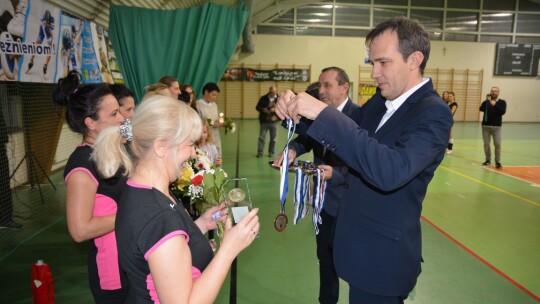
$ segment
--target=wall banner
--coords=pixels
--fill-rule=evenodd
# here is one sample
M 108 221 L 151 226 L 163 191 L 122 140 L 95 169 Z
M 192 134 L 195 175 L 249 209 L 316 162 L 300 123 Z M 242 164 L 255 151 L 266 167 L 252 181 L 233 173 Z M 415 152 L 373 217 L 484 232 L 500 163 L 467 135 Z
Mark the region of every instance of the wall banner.
M 310 68 L 296 69 L 264 69 L 238 68 L 228 68 L 220 80 L 223 81 L 289 81 L 310 82 Z
M 0 80 L 30 82 L 55 83 L 73 69 L 78 70 L 83 76 L 83 82 L 87 83 L 114 82 L 123 82 L 121 75 L 118 70 L 117 64 L 111 69 L 111 62 L 115 56 L 109 41 L 107 31 L 92 22 L 73 16 L 42 0 L 1 0 L 0 5 Z

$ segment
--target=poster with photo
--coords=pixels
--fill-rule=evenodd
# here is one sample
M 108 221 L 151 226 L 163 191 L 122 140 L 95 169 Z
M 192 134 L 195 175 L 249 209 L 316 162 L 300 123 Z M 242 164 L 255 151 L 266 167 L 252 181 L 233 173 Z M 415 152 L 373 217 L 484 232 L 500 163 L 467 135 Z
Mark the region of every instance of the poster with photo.
M 81 42 L 82 50 L 82 56 L 81 69 L 83 77 L 83 82 L 88 83 L 101 83 L 102 79 L 94 46 L 94 39 L 91 28 L 96 26 L 88 21 L 84 21 L 82 31 L 82 37 L 81 35 L 82 43 Z
M 121 72 L 120 71 L 119 65 L 116 57 L 114 51 L 112 43 L 110 40 L 108 31 L 104 30 L 103 33 L 103 38 L 105 42 L 106 46 L 108 63 L 109 70 L 113 79 L 114 83 L 124 83 L 123 77 Z
M 108 52 L 107 47 L 107 42 L 105 38 L 104 32 L 107 32 L 100 26 L 92 23 L 91 26 L 93 43 L 94 47 L 95 54 L 98 60 L 97 61 L 98 66 L 101 76 L 102 82 L 110 83 L 114 83 L 109 66 Z
M 60 10 L 40 0 L 7 0 L 0 3 L 0 80 L 35 82 L 51 82 L 56 68 L 56 37 L 58 33 L 56 26 L 60 14 Z
M 123 82 L 107 31 L 94 23 L 77 17 L 65 12 L 43 0 L 0 0 L 0 81 L 16 81 L 50 83 L 55 83 L 72 69 L 80 72 L 84 83 L 117 82 Z
M 56 82 L 67 75 L 69 71 L 76 70 L 82 73 L 82 34 L 84 25 L 84 21 L 79 18 L 62 11 L 60 16 L 59 31 L 57 42 L 58 46 L 57 57 L 57 62 L 56 73 L 54 78 Z

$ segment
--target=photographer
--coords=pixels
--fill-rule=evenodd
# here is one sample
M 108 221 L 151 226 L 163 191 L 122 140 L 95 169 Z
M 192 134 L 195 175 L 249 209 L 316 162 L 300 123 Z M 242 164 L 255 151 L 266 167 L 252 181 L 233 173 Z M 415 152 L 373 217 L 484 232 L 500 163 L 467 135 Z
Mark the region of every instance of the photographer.
M 497 87 L 492 87 L 489 94 L 487 94 L 486 99 L 480 106 L 479 110 L 483 112 L 482 125 L 482 132 L 484 145 L 485 161 L 482 165 L 487 166 L 491 164 L 491 158 L 490 139 L 493 138 L 495 149 L 495 163 L 497 169 L 503 169 L 500 161 L 501 157 L 501 141 L 502 143 L 501 135 L 502 117 L 506 111 L 506 101 L 499 98 L 500 89 Z
M 270 131 L 270 138 L 268 150 L 269 157 L 274 157 L 277 131 L 280 121 L 275 112 L 275 104 L 277 101 L 278 96 L 277 94 L 277 90 L 275 86 L 270 86 L 268 93 L 260 97 L 255 109 L 259 112 L 260 134 L 258 139 L 257 158 L 262 157 L 265 144 L 265 140 L 267 132 Z

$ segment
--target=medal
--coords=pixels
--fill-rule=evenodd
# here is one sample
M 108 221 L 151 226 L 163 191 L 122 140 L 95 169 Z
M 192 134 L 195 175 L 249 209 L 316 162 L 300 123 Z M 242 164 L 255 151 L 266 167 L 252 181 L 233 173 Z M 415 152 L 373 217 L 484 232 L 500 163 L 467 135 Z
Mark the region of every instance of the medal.
M 242 189 L 238 188 L 234 188 L 228 192 L 228 197 L 231 201 L 236 203 L 241 202 L 245 199 L 245 193 Z
M 287 226 L 288 222 L 288 219 L 285 213 L 281 213 L 277 215 L 274 221 L 274 228 L 279 232 L 283 232 Z

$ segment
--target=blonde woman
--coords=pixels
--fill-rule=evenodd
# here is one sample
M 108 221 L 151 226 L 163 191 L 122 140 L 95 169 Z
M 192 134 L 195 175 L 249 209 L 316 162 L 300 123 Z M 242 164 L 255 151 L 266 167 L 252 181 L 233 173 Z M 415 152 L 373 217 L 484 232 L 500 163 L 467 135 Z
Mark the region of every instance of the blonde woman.
M 129 178 L 120 202 L 116 220 L 116 231 L 121 268 L 126 272 L 131 284 L 131 289 L 126 303 L 212 303 L 216 298 L 234 258 L 254 240 L 259 230 L 258 210 L 254 209 L 233 227 L 222 204 L 209 210 L 194 222 L 178 200 L 169 193 L 169 184 L 177 179 L 181 164 L 195 155 L 194 144 L 201 137 L 202 123 L 196 112 L 189 107 L 169 97 L 153 96 L 141 103 L 136 109 L 131 128 L 125 126 L 106 130 L 101 134 L 95 146 L 93 157 L 96 161 L 98 169 L 105 177 L 123 167 Z M 215 257 L 203 234 L 217 227 L 217 219 L 226 221 L 224 237 L 220 248 Z M 128 153 L 123 141 L 128 141 L 132 157 Z M 213 216 L 219 211 L 221 217 Z
M 167 86 L 167 85 L 164 84 L 160 82 L 156 82 L 158 83 L 155 83 L 145 87 L 146 92 L 142 99 L 142 101 L 143 101 L 148 98 L 155 95 L 170 96 L 170 92 Z
M 175 78 L 171 76 L 163 76 L 158 82 L 162 83 L 166 85 L 172 98 L 177 99 L 181 92 L 178 80 Z

